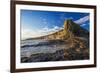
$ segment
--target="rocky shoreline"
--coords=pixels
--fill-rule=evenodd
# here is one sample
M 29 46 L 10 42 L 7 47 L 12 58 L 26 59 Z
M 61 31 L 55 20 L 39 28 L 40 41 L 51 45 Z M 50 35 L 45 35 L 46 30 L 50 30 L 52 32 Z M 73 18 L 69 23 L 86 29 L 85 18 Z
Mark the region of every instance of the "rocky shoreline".
M 75 60 L 84 60 L 89 59 L 89 50 L 88 46 L 87 46 L 84 44 L 88 44 L 86 42 L 82 43 L 85 45 L 85 47 L 82 47 L 83 45 L 78 44 L 79 42 L 78 43 L 74 42 L 74 44 L 73 42 L 74 46 L 67 49 L 62 49 L 55 51 L 57 52 L 51 53 L 41 53 L 33 54 L 29 57 L 22 57 L 21 60 L 22 63 L 26 63 L 30 62 L 28 63 L 33 62 L 41 62 L 54 61 L 62 61 Z

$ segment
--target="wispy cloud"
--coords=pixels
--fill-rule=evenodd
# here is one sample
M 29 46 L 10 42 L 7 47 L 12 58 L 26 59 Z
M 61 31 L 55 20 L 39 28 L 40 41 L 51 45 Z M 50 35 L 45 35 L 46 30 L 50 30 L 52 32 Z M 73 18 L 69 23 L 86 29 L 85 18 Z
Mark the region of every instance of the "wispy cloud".
M 44 33 L 45 35 L 53 33 L 58 31 L 62 29 L 62 27 L 54 26 L 52 27 L 54 28 L 50 28 L 46 26 L 40 30 L 38 30 L 38 33 Z
M 82 24 L 89 20 L 89 16 L 85 16 L 85 17 L 79 19 L 75 21 L 74 22 L 78 24 Z
M 36 30 L 28 29 L 24 29 L 26 28 L 22 29 L 21 33 L 22 35 L 21 34 L 21 39 L 24 39 L 37 37 L 47 35 L 58 31 L 62 29 L 62 27 L 55 26 L 52 28 L 48 28 L 46 25 L 44 28 Z
M 34 37 L 38 37 L 36 36 L 41 34 L 39 33 L 38 33 L 34 30 L 30 29 L 22 28 L 21 33 L 21 39 L 25 39 Z
M 66 15 L 68 14 L 64 13 L 60 15 L 60 19 L 62 20 L 69 19 L 73 19 L 73 17 L 66 17 Z
M 88 24 L 83 24 L 80 26 L 86 26 Z

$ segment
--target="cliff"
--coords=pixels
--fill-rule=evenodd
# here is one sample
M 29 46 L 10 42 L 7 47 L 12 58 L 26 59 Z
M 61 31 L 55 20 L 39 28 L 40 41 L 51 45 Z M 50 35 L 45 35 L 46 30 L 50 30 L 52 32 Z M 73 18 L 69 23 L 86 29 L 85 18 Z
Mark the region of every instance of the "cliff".
M 50 34 L 38 37 L 34 38 L 29 38 L 32 39 L 38 39 L 51 40 L 63 40 L 70 39 L 76 36 L 78 37 L 82 37 L 87 38 L 89 37 L 89 32 L 83 28 L 79 25 L 73 22 L 72 20 L 68 19 L 69 20 L 65 20 L 64 23 L 64 28 L 61 30 L 60 30 L 57 32 Z
M 39 42 L 35 44 L 33 43 L 21 46 L 22 49 L 20 50 L 24 50 L 25 49 L 29 51 L 30 50 L 31 54 L 30 52 L 30 56 L 26 57 L 28 56 L 25 55 L 21 57 L 21 61 L 22 63 L 27 62 L 40 62 L 55 61 L 73 60 L 82 60 L 89 59 L 89 32 L 81 27 L 79 27 L 81 26 L 75 23 L 72 20 L 68 19 L 70 20 L 65 20 L 64 24 L 64 28 L 61 30 L 60 30 L 57 32 L 47 35 L 35 38 L 31 38 L 30 40 L 34 42 L 34 40 L 39 39 L 39 41 L 42 40 L 42 42 Z M 29 40 L 25 40 L 26 42 Z M 27 53 L 26 51 L 25 54 Z M 31 48 L 31 50 L 29 49 Z

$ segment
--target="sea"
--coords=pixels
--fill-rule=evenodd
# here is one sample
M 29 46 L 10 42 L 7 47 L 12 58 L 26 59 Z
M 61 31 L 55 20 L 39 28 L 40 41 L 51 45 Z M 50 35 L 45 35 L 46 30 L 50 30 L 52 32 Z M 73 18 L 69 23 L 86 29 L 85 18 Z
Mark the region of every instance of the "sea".
M 42 53 L 53 53 L 57 51 L 57 50 L 66 49 L 67 48 L 67 44 L 63 41 L 55 41 L 41 40 L 22 40 L 21 43 L 21 57 L 29 57 L 33 54 Z

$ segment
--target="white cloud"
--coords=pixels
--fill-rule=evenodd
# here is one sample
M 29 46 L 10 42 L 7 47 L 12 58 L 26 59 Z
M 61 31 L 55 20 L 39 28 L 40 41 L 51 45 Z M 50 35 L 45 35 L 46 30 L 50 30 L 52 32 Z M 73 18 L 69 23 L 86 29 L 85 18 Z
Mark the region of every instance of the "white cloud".
M 53 28 L 57 30 L 61 28 L 57 26 L 56 26 Z
M 74 22 L 78 24 L 82 24 L 89 20 L 89 16 L 85 16 L 85 17 L 79 19 L 75 21 Z
M 42 32 L 49 33 L 58 32 L 56 31 L 63 29 L 61 27 L 55 26 L 52 28 L 48 28 L 46 25 L 41 31 Z
M 60 15 L 60 19 L 63 20 L 69 19 L 73 19 L 73 17 L 66 17 L 67 13 L 64 13 Z
M 27 29 L 25 28 L 21 30 L 21 39 L 24 39 L 37 37 L 47 35 L 58 31 L 62 29 L 61 27 L 55 26 L 52 28 L 48 28 L 46 25 L 44 28 L 37 30 Z
M 38 36 L 36 35 L 41 35 L 34 30 L 30 29 L 22 29 L 21 34 L 21 39 L 31 38 L 36 37 Z
M 88 24 L 86 24 L 81 24 L 81 26 L 84 26 Z

